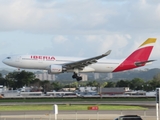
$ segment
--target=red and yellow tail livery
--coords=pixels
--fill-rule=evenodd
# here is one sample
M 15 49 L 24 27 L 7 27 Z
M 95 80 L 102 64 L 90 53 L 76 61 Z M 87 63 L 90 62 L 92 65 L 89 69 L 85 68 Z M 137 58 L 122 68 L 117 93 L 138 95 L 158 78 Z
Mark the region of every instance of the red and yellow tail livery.
M 152 50 L 156 41 L 156 38 L 148 38 L 144 43 L 140 45 L 138 49 L 136 50 L 123 61 L 113 72 L 116 72 L 126 70 L 135 68 L 140 67 L 146 65 L 146 63 L 152 62 L 155 60 L 148 60 Z

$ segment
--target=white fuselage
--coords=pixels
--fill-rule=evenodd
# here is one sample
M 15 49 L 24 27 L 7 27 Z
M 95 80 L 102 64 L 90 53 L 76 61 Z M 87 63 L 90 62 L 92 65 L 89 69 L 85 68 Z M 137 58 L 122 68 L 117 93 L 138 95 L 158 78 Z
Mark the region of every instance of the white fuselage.
M 71 63 L 77 61 L 83 60 L 84 58 L 66 57 L 61 57 L 53 56 L 55 57 L 49 56 L 51 57 L 44 56 L 40 56 L 40 57 L 36 55 L 36 57 L 32 55 L 15 55 L 17 56 L 13 56 L 7 57 L 7 58 L 3 60 L 3 64 L 4 63 L 10 66 L 18 68 L 29 69 L 33 69 L 48 70 L 50 65 L 62 65 L 66 63 Z M 79 71 L 80 72 L 111 72 L 115 70 L 120 64 L 124 60 L 116 60 L 100 59 L 102 60 L 98 60 L 98 62 L 90 65 L 84 68 L 83 70 Z M 72 72 L 75 70 L 69 70 L 66 72 Z

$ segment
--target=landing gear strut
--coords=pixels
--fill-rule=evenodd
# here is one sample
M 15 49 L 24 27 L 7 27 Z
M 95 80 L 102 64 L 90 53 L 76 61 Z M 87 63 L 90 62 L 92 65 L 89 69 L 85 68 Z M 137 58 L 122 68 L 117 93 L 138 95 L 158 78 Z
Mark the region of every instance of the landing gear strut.
M 81 81 L 82 79 L 82 77 L 77 75 L 78 74 L 74 72 L 72 76 L 72 78 L 78 80 L 76 81 Z

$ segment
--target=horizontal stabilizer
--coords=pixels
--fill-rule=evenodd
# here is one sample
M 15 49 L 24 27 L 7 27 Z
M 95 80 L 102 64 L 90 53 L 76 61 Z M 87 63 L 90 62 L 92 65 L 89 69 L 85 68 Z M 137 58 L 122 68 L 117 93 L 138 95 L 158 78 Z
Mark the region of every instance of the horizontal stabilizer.
M 151 63 L 155 61 L 156 60 L 149 60 L 147 61 L 135 62 L 135 64 L 137 67 L 142 66 L 143 66 L 147 63 Z

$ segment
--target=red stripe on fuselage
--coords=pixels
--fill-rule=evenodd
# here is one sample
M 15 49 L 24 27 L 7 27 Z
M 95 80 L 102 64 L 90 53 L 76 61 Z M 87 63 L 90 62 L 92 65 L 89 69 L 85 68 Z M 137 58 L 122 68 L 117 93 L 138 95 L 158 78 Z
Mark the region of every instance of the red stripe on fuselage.
M 153 46 L 149 46 L 147 47 L 141 48 L 135 51 L 121 63 L 113 72 L 124 71 L 122 70 L 127 70 L 135 68 L 137 68 L 137 65 L 136 67 L 135 62 L 147 61 L 153 48 Z M 146 64 L 142 65 L 143 66 Z

